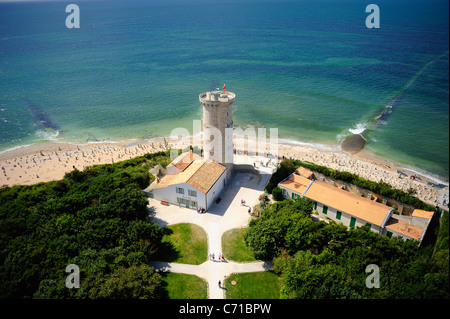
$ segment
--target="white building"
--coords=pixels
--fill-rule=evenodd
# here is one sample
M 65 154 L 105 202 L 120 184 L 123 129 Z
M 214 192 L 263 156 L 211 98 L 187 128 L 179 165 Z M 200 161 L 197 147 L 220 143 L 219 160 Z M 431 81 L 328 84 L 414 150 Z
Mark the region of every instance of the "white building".
M 225 185 L 227 176 L 226 172 L 227 168 L 223 165 L 216 162 L 210 159 L 205 160 L 191 151 L 183 154 L 178 157 L 170 164 L 166 168 L 166 174 L 161 178 L 155 178 L 155 180 L 146 191 L 150 196 L 163 202 L 194 209 L 201 208 L 207 210 L 217 198 Z
M 434 215 L 434 212 L 415 209 L 411 216 L 395 215 L 387 222 L 384 234 L 390 237 L 393 236 L 397 236 L 401 237 L 405 239 L 415 239 L 421 243 L 425 235 L 427 229 Z
M 321 216 L 341 223 L 351 228 L 357 226 L 369 226 L 371 230 L 390 237 L 395 236 L 399 236 L 405 239 L 413 239 L 421 242 L 423 239 L 434 212 L 415 210 L 412 216 L 402 216 L 393 214 L 393 208 L 326 183 L 312 180 L 314 178 L 310 171 L 300 168 L 299 169 L 277 185 L 282 189 L 284 198 L 294 199 L 298 197 L 305 197 L 311 199 L 313 203 L 315 211 Z

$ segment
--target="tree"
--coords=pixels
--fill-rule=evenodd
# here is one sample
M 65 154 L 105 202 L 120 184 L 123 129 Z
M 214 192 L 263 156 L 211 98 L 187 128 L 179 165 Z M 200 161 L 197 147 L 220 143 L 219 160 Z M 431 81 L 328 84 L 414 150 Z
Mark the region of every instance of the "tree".
M 272 192 L 273 198 L 273 199 L 277 201 L 281 201 L 285 199 L 284 198 L 283 193 L 281 188 L 277 187 L 275 187 Z
M 150 298 L 159 296 L 160 282 L 159 275 L 146 265 L 150 256 L 161 244 L 162 235 L 160 227 L 148 220 L 147 200 L 140 187 L 148 180 L 148 169 L 160 161 L 166 164 L 169 160 L 169 152 L 159 152 L 119 163 L 89 167 L 82 172 L 77 170 L 67 174 L 63 180 L 27 186 L 19 186 L 0 188 L 0 298 L 105 298 L 109 295 L 114 298 L 139 297 Z M 65 286 L 66 268 L 67 264 L 76 264 L 80 269 L 81 287 L 77 289 L 69 289 Z M 125 284 L 128 279 L 134 284 L 129 287 Z M 111 287 L 116 283 L 121 285 L 122 289 Z
M 122 299 L 152 299 L 161 298 L 163 293 L 161 287 L 161 276 L 151 267 L 147 265 L 142 265 L 138 266 L 132 266 L 128 268 L 120 268 L 102 281 L 97 293 L 89 297 L 93 298 Z
M 282 277 L 282 287 L 280 293 L 283 298 L 399 298 L 403 299 L 420 298 L 448 298 L 449 294 L 448 232 L 448 218 L 440 225 L 447 228 L 441 231 L 435 247 L 418 247 L 415 241 L 405 241 L 400 238 L 389 238 L 375 232 L 364 226 L 350 229 L 343 225 L 333 222 L 315 222 L 311 220 L 312 204 L 309 200 L 300 199 L 277 202 L 266 209 L 260 218 L 251 222 L 245 237 L 246 244 L 254 251 L 258 259 L 273 259 L 275 272 Z M 366 288 L 366 267 L 371 264 L 378 265 L 380 272 L 380 287 L 376 289 Z

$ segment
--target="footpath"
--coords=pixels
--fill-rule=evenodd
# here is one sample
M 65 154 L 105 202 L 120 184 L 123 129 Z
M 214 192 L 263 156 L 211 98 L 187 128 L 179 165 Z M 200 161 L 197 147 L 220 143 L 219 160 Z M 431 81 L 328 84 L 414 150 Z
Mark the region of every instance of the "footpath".
M 222 234 L 230 229 L 246 227 L 251 219 L 247 209 L 258 203 L 258 198 L 263 192 L 270 174 L 262 174 L 258 179 L 254 174 L 246 173 L 237 173 L 232 176 L 221 195 L 221 201 L 212 205 L 208 212 L 201 214 L 194 210 L 180 207 L 173 205 L 166 206 L 154 199 L 149 199 L 149 205 L 156 211 L 152 218 L 155 223 L 162 227 L 180 223 L 191 223 L 202 227 L 206 232 L 208 240 L 208 256 L 213 253 L 216 257 L 215 261 L 209 259 L 200 265 L 194 265 L 156 261 L 148 263 L 159 271 L 182 273 L 195 275 L 207 281 L 208 285 L 208 298 L 213 299 L 225 299 L 225 290 L 223 286 L 224 279 L 232 273 L 255 272 L 271 270 L 272 264 L 265 262 L 259 262 L 239 263 L 231 261 L 217 261 L 217 254 L 222 253 Z M 246 205 L 241 205 L 241 199 L 245 199 Z M 220 280 L 222 287 L 218 287 Z

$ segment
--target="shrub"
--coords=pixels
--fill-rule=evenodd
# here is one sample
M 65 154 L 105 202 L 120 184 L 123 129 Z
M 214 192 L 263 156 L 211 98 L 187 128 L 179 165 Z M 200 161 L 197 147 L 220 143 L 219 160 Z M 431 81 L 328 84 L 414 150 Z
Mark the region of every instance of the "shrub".
M 274 188 L 272 192 L 273 198 L 273 199 L 277 201 L 281 201 L 284 200 L 283 193 L 282 194 L 282 189 L 277 186 L 277 187 Z

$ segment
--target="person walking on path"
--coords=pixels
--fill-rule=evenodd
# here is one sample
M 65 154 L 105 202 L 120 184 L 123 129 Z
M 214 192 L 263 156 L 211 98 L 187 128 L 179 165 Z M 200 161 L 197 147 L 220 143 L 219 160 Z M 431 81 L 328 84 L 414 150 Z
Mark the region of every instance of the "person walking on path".
M 219 287 L 220 289 L 221 287 L 221 283 L 220 279 L 218 283 Z

